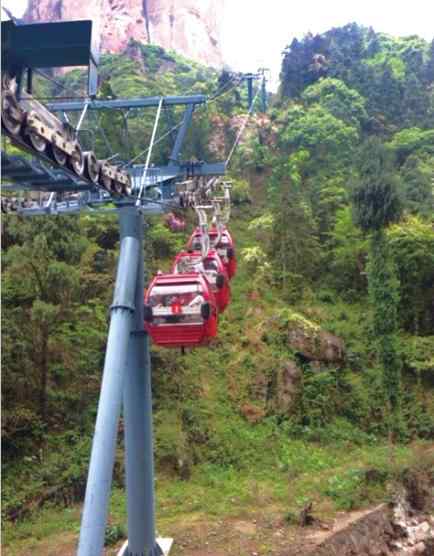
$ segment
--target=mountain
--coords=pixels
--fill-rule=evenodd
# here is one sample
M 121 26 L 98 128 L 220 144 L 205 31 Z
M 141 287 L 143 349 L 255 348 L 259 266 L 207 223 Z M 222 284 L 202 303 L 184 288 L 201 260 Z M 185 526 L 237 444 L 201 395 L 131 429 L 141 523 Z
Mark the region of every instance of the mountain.
M 365 131 L 372 133 L 388 134 L 402 128 L 415 126 L 431 129 L 434 125 L 434 98 L 433 93 L 434 71 L 434 40 L 430 43 L 415 35 L 404 37 L 393 37 L 356 24 L 351 23 L 315 36 L 309 33 L 300 40 L 295 38 L 283 53 L 280 91 L 283 98 L 298 99 L 304 95 L 309 97 L 310 105 L 319 100 L 316 89 L 306 89 L 310 86 L 322 89 L 323 101 L 331 92 L 324 83 L 320 86 L 321 81 L 327 78 L 338 80 L 362 97 L 369 117 L 363 124 Z M 336 105 L 331 111 L 336 114 Z M 335 101 L 340 95 L 335 93 Z M 354 103 L 352 99 L 348 106 Z
M 101 51 L 111 53 L 123 52 L 132 38 L 144 44 L 155 44 L 169 50 L 174 50 L 192 59 L 214 67 L 221 67 L 223 64 L 221 48 L 221 23 L 223 19 L 224 0 L 215 1 L 209 0 L 99 0 L 92 2 L 83 2 L 79 0 L 29 0 L 28 8 L 24 16 L 24 22 L 92 19 L 96 25 L 97 35 L 101 36 Z

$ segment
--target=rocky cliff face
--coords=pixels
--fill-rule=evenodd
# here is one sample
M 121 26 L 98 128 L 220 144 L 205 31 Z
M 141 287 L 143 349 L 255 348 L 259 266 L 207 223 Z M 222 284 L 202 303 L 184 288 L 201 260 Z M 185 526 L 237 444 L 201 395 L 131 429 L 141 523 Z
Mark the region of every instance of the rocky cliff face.
M 24 19 L 27 22 L 67 20 L 76 19 L 93 19 L 96 28 L 96 32 L 101 38 L 101 52 L 119 53 L 125 49 L 130 38 L 145 43 L 156 44 L 166 49 L 172 49 L 190 58 L 214 67 L 221 67 L 222 61 L 220 35 L 223 14 L 224 0 L 95 0 L 84 2 L 80 0 L 30 0 Z

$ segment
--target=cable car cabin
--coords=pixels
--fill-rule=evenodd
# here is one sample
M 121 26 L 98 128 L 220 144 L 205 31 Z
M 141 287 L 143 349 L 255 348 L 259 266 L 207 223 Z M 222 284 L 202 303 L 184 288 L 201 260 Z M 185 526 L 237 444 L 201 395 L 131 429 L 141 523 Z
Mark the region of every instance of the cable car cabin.
M 177 274 L 182 274 L 192 272 L 196 272 L 203 273 L 210 285 L 216 299 L 218 311 L 223 312 L 229 303 L 231 295 L 228 275 L 222 260 L 215 249 L 211 249 L 204 260 L 200 251 L 180 252 L 176 257 L 172 267 L 172 273 Z
M 217 303 L 211 287 L 204 275 L 199 273 L 190 273 L 186 274 L 162 274 L 155 276 L 145 293 L 145 328 L 156 345 L 167 347 L 192 347 L 206 345 L 217 333 Z
M 228 277 L 230 279 L 236 274 L 237 264 L 235 253 L 234 241 L 228 229 L 224 227 L 219 243 L 216 246 L 216 241 L 218 237 L 218 230 L 213 226 L 209 231 L 210 245 L 215 249 L 216 249 L 222 260 L 227 271 Z M 200 240 L 201 234 L 200 229 L 196 227 L 187 244 L 187 249 L 200 250 L 201 248 L 201 244 Z

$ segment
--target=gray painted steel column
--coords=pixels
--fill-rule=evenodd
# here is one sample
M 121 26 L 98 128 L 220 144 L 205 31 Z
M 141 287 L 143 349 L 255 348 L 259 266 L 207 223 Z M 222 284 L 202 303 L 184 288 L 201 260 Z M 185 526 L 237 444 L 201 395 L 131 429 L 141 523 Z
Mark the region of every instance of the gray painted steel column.
M 190 125 L 192 118 L 194 109 L 194 105 L 189 105 L 185 110 L 181 126 L 178 131 L 176 138 L 175 143 L 172 149 L 169 159 L 170 163 L 179 164 L 179 157 L 180 153 L 184 140 L 186 134 Z
M 104 544 L 104 537 L 112 479 L 118 424 L 121 405 L 127 356 L 135 306 L 135 297 L 140 248 L 140 241 L 130 233 L 131 229 L 128 225 L 121 225 L 131 219 L 131 215 L 123 207 L 120 211 L 121 231 L 120 253 L 113 301 L 101 390 L 89 469 L 78 551 L 78 556 L 101 556 Z
M 253 76 L 249 75 L 251 76 L 247 76 L 247 80 L 248 98 L 248 109 L 249 111 L 251 107 L 253 102 Z
M 137 235 L 141 245 L 136 286 L 136 310 L 134 318 L 134 331 L 130 343 L 124 392 L 125 450 L 125 457 L 127 492 L 128 526 L 128 556 L 156 556 L 161 553 L 155 538 L 154 479 L 153 448 L 152 416 L 151 374 L 148 339 L 144 331 L 144 316 L 143 312 L 144 298 L 143 224 L 143 216 L 137 212 L 135 219 Z

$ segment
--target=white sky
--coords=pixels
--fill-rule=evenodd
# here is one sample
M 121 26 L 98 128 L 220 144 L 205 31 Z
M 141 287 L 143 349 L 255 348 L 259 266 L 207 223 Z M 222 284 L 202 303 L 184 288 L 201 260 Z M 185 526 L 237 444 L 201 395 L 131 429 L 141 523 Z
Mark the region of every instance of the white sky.
M 223 0 L 225 4 L 225 16 L 223 24 L 223 53 L 225 61 L 234 69 L 244 71 L 254 71 L 259 67 L 270 67 L 272 85 L 276 86 L 280 69 L 281 53 L 294 36 L 301 37 L 307 32 L 320 33 L 332 27 L 355 21 L 366 26 L 372 26 L 375 30 L 398 36 L 417 34 L 430 41 L 434 36 L 434 0 L 280 0 Z M 20 17 L 24 11 L 28 0 L 3 0 L 3 5 L 11 10 L 14 15 Z
M 434 36 L 434 0 L 269 0 L 265 1 L 255 0 L 226 0 L 226 14 L 223 41 L 223 50 L 224 58 L 231 67 L 244 71 L 254 71 L 259 67 L 268 67 L 271 71 L 272 89 L 276 86 L 280 70 L 281 52 L 291 41 L 294 36 L 301 37 L 309 31 L 313 33 L 321 33 L 333 27 L 344 25 L 351 22 L 373 27 L 375 31 L 400 36 L 417 34 L 430 41 Z

